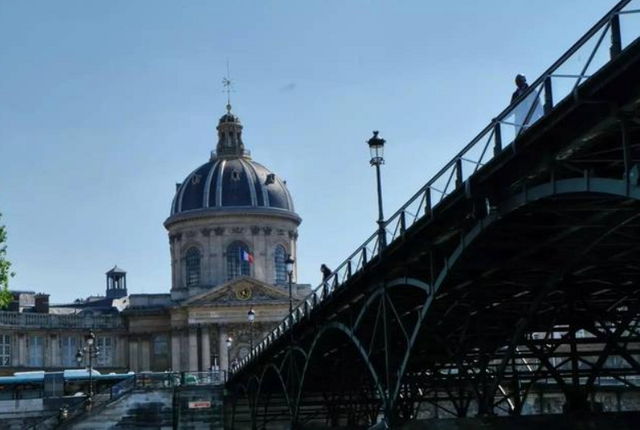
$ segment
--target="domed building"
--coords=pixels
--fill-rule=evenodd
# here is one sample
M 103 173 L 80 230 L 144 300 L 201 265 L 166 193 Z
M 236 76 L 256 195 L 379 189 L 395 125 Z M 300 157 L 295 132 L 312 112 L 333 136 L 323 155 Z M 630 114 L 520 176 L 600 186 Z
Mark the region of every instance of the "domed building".
M 14 301 L 8 312 L 0 312 L 0 375 L 25 370 L 60 370 L 77 366 L 76 354 L 91 329 L 101 353 L 94 366 L 105 372 L 144 371 L 201 371 L 216 368 L 226 370 L 233 361 L 241 359 L 279 322 L 288 314 L 290 300 L 295 304 L 309 293 L 309 286 L 296 283 L 297 237 L 301 218 L 295 211 L 292 198 L 283 179 L 251 158 L 244 146 L 241 123 L 228 104 L 227 111 L 219 120 L 217 146 L 208 160 L 190 173 L 176 188 L 169 215 L 164 224 L 169 236 L 171 267 L 170 286 L 164 292 L 147 294 L 127 294 L 127 272 L 117 267 L 106 272 L 106 293 L 64 304 L 49 304 L 49 295 L 30 291 L 13 291 Z M 290 255 L 294 262 L 289 273 L 286 263 Z
M 171 216 L 164 222 L 170 237 L 172 269 L 172 299 L 182 300 L 208 290 L 212 287 L 242 276 L 247 276 L 271 285 L 284 286 L 288 281 L 285 269 L 285 260 L 289 254 L 295 259 L 296 253 L 297 228 L 302 219 L 294 212 L 293 201 L 284 181 L 264 166 L 252 160 L 243 143 L 241 121 L 228 107 L 228 112 L 220 118 L 218 128 L 218 144 L 209 161 L 195 169 L 182 183 L 178 184 L 171 208 Z
M 296 304 L 308 291 L 309 286 L 296 284 L 297 237 L 301 219 L 294 209 L 293 200 L 283 179 L 251 158 L 243 142 L 243 125 L 227 104 L 227 112 L 219 119 L 217 145 L 207 162 L 194 169 L 176 188 L 169 216 L 164 223 L 169 235 L 172 274 L 170 295 L 131 295 L 128 309 L 123 314 L 127 317 L 129 330 L 130 368 L 134 370 L 204 370 L 216 365 L 225 370 L 232 361 L 243 357 L 280 321 L 287 315 L 289 306 L 289 273 L 285 266 L 289 256 L 293 259 L 292 282 L 292 299 Z M 248 316 L 250 310 L 255 313 L 255 320 L 250 323 Z

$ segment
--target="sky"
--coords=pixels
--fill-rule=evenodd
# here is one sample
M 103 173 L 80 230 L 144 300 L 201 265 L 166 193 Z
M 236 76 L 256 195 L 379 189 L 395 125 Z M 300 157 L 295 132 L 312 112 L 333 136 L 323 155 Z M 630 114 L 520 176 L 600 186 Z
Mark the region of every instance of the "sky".
M 358 1 L 166 1 L 160 0 L 60 1 L 2 0 L 0 4 L 0 211 L 8 232 L 8 256 L 16 273 L 9 288 L 49 293 L 54 304 L 105 292 L 105 272 L 116 264 L 128 271 L 129 293 L 167 293 L 170 289 L 169 242 L 163 223 L 168 216 L 175 188 L 196 167 L 206 162 L 217 141 L 216 122 L 225 111 L 226 97 L 222 85 L 228 59 L 235 88 L 232 99 L 233 110 L 244 123 L 244 142 L 254 158 L 286 180 L 302 221 L 298 243 L 298 281 L 318 285 L 320 263 L 335 268 L 375 230 L 377 213 L 375 171 L 370 165 L 366 141 L 376 129 L 387 142 L 382 170 L 385 215 L 391 215 L 454 155 L 490 122 L 509 103 L 516 73 L 525 73 L 531 82 L 616 3 L 610 0 Z

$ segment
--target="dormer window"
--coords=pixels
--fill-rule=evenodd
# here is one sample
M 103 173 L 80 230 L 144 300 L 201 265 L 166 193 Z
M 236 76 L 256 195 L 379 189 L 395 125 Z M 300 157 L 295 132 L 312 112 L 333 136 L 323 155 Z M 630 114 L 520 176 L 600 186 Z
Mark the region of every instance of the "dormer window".
M 274 173 L 270 173 L 266 175 L 265 185 L 269 185 L 275 183 L 275 175 Z
M 195 174 L 194 176 L 193 174 L 191 181 L 193 185 L 198 185 L 200 183 L 201 179 L 201 175 L 197 174 Z
M 233 169 L 231 173 L 231 180 L 235 181 L 239 181 L 240 179 L 240 172 L 235 169 Z

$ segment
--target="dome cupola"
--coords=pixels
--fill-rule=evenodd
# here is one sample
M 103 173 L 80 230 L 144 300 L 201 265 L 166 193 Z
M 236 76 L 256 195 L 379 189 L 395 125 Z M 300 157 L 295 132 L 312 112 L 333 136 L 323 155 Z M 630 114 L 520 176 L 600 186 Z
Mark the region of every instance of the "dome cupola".
M 243 127 L 238 117 L 231 112 L 231 105 L 227 103 L 227 113 L 220 118 L 217 128 L 218 134 L 218 141 L 216 149 L 216 157 L 241 157 L 247 155 L 244 149 L 244 145 L 242 141 L 242 131 Z

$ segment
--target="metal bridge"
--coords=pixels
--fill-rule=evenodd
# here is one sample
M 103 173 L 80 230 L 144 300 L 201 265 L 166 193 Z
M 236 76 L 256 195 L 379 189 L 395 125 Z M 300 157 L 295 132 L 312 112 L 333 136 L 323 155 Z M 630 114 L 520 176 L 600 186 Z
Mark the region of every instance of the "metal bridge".
M 614 411 L 640 408 L 640 0 L 622 0 L 532 84 L 527 92 L 503 111 L 384 224 L 384 230 L 374 234 L 239 363 L 227 384 L 231 398 L 229 428 L 300 428 L 321 424 L 328 427 L 365 428 L 381 423 L 390 428 L 420 418 L 539 414 L 567 411 Z

